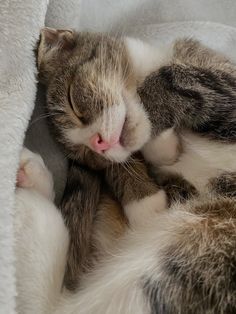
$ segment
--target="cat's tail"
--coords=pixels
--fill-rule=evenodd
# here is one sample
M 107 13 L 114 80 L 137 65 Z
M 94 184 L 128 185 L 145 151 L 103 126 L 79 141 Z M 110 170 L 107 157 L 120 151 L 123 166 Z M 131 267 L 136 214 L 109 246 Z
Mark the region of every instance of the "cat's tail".
M 60 208 L 70 235 L 70 243 L 68 255 L 68 261 L 65 276 L 65 284 L 68 289 L 74 289 L 78 284 L 78 277 L 89 268 L 91 248 L 91 238 L 94 219 L 98 206 L 100 195 L 100 181 L 98 177 L 95 173 L 83 166 L 79 165 L 74 161 L 71 161 L 69 169 L 67 182 Z

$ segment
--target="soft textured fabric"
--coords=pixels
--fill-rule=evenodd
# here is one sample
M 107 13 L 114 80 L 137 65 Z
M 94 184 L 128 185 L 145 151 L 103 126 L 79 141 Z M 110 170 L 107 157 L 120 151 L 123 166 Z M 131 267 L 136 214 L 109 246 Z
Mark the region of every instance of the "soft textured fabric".
M 227 53 L 230 57 L 235 58 L 236 44 L 236 29 L 232 27 L 236 25 L 235 17 L 236 5 L 235 0 L 198 0 L 121 0 L 117 1 L 109 0 L 51 0 L 48 5 L 47 0 L 0 0 L 0 153 L 0 169 L 1 173 L 0 190 L 0 314 L 15 313 L 15 298 L 16 292 L 14 274 L 14 257 L 13 248 L 14 234 L 13 225 L 15 180 L 19 156 L 28 122 L 34 105 L 36 90 L 36 82 L 35 75 L 36 71 L 33 50 L 46 17 L 46 26 L 62 28 L 71 27 L 80 30 L 107 31 L 114 33 L 122 33 L 140 37 L 155 44 L 167 42 L 177 37 L 186 36 L 194 36 L 213 47 Z M 31 149 L 42 154 L 54 176 L 58 202 L 62 193 L 66 177 L 66 162 L 50 133 L 44 115 L 45 92 L 42 88 L 38 88 L 35 111 L 29 125 L 25 142 Z M 226 26 L 212 22 L 224 23 L 231 26 Z M 190 22 L 201 20 L 206 22 Z
M 20 150 L 22 146 L 24 135 L 34 104 L 36 88 L 36 82 L 35 78 L 36 70 L 33 51 L 40 29 L 44 23 L 47 1 L 29 0 L 10 0 L 6 1 L 2 0 L 0 3 L 0 171 L 1 175 L 0 186 L 0 314 L 14 313 L 15 307 L 15 296 L 16 294 L 14 272 L 13 235 L 13 219 L 14 198 L 15 180 Z
M 81 0 L 80 21 L 80 27 L 100 31 L 114 30 L 115 32 L 119 30 L 126 32 L 131 27 L 135 25 L 141 26 L 149 24 L 166 23 L 189 21 L 207 21 L 221 23 L 233 26 L 236 26 L 236 20 L 235 16 L 236 8 L 236 0 L 116 0 L 100 0 L 96 1 L 92 0 Z
M 78 11 L 78 1 L 65 1 L 60 11 L 56 3 L 61 1 L 52 1 L 47 12 L 48 0 L 1 0 L 0 3 L 0 170 L 1 174 L 0 187 L 0 314 L 10 314 L 15 313 L 15 298 L 16 294 L 13 245 L 14 241 L 13 218 L 14 214 L 14 196 L 16 176 L 20 152 L 24 139 L 24 135 L 34 106 L 36 91 L 36 68 L 34 50 L 39 37 L 40 29 L 44 26 L 46 13 L 51 17 L 51 21 L 56 20 L 64 21 L 61 26 L 69 25 L 72 17 L 72 12 Z M 69 8 L 67 19 L 64 15 L 66 8 Z M 52 8 L 53 14 L 49 15 Z M 54 10 L 57 6 L 58 11 Z M 70 3 L 71 7 L 67 4 Z

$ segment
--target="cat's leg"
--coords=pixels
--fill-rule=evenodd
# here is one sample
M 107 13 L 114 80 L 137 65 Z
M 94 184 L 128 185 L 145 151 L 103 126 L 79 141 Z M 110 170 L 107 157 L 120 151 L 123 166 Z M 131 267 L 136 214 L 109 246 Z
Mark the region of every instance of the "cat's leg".
M 162 67 L 157 71 L 147 76 L 142 85 L 137 89 L 142 102 L 149 115 L 152 126 L 153 135 L 159 134 L 168 128 L 173 127 L 179 130 L 186 129 L 203 134 L 211 138 L 230 142 L 234 142 L 236 131 L 234 114 L 235 110 L 236 88 L 235 80 L 236 74 L 236 67 L 215 52 L 201 45 L 197 42 L 190 40 L 183 40 L 176 43 L 175 52 L 173 62 Z
M 176 173 L 172 173 L 161 169 L 160 166 L 174 164 L 178 159 L 182 151 L 182 146 L 180 137 L 173 128 L 170 128 L 165 131 L 151 140 L 143 147 L 142 152 L 144 156 L 145 160 L 151 164 L 151 174 L 154 174 L 153 178 L 158 185 L 164 189 L 167 195 L 168 203 L 169 207 L 173 202 L 184 202 L 197 194 L 197 189 L 180 175 Z
M 121 164 L 114 165 L 106 170 L 106 179 L 115 196 L 123 206 L 125 214 L 131 226 L 134 227 L 144 225 L 147 220 L 150 220 L 150 217 L 167 208 L 167 199 L 166 194 L 154 181 L 149 175 L 147 167 L 144 162 L 137 159 L 132 159 L 126 167 Z
M 236 172 L 225 172 L 220 175 L 210 180 L 209 185 L 208 185 L 211 191 L 212 190 L 216 194 L 228 197 L 236 197 Z
M 14 220 L 15 242 L 16 266 L 17 292 L 17 311 L 22 314 L 51 314 L 61 291 L 66 262 L 66 258 L 68 246 L 68 233 L 60 213 L 51 200 L 54 196 L 52 179 L 40 156 L 36 155 L 25 149 L 22 153 L 19 172 L 18 171 Z
M 128 219 L 131 228 L 135 228 L 145 226 L 150 221 L 151 217 L 155 217 L 156 214 L 161 211 L 167 208 L 168 207 L 167 202 L 167 198 L 164 190 L 160 190 L 155 193 L 151 195 L 149 195 L 137 200 L 133 200 L 124 205 L 124 208 L 125 214 Z
M 152 175 L 155 181 L 166 193 L 168 201 L 168 205 L 171 206 L 174 202 L 184 203 L 192 198 L 197 196 L 198 192 L 196 188 L 180 174 L 167 171 L 160 168 L 152 167 L 151 171 L 151 175 Z
M 60 208 L 70 234 L 70 245 L 68 255 L 68 259 L 65 277 L 65 284 L 68 289 L 73 290 L 77 287 L 80 275 L 90 269 L 93 227 L 95 216 L 97 211 L 100 198 L 100 181 L 96 173 L 90 170 L 86 167 L 79 165 L 74 160 L 71 164 L 69 169 L 67 182 Z

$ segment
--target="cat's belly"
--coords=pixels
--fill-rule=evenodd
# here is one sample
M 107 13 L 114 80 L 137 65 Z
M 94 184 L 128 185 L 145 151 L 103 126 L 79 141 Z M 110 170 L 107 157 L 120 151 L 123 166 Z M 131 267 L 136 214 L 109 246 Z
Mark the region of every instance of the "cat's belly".
M 189 132 L 184 132 L 182 135 L 183 148 L 183 152 L 179 158 L 177 162 L 172 165 L 168 166 L 162 166 L 162 169 L 179 173 L 181 174 L 196 187 L 200 191 L 204 191 L 209 179 L 218 175 L 223 172 L 228 171 L 236 171 L 236 144 L 229 144 L 215 141 L 204 138 Z

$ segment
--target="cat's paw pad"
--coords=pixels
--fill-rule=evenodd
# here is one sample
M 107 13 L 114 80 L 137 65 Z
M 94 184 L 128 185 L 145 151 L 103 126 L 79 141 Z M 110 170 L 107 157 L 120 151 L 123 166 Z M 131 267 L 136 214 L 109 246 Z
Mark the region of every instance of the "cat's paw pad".
M 157 213 L 162 211 L 166 209 L 168 206 L 166 192 L 165 194 L 164 190 L 159 190 L 158 192 L 152 195 L 148 196 L 147 196 L 141 200 L 133 201 L 126 205 L 124 209 L 127 217 L 129 221 L 130 225 L 137 225 L 146 224 L 146 222 L 150 221 L 154 218 Z
M 182 149 L 181 144 L 180 138 L 179 137 L 176 133 L 173 128 L 170 128 L 163 132 L 159 135 L 153 139 L 148 142 L 143 148 L 142 150 L 145 160 L 151 163 L 151 164 L 160 166 L 165 165 L 171 165 L 175 163 L 177 161 Z
M 232 197 L 235 198 L 236 196 L 236 172 L 223 172 L 217 177 L 210 179 L 208 186 L 209 186 L 210 190 L 213 190 L 216 194 L 221 195 L 232 198 Z
M 53 180 L 51 174 L 46 167 L 43 160 L 39 155 L 32 152 L 26 148 L 23 148 L 21 155 L 20 162 L 20 166 L 17 175 L 17 186 L 24 188 L 33 188 L 42 194 L 50 199 L 54 197 L 53 186 Z

